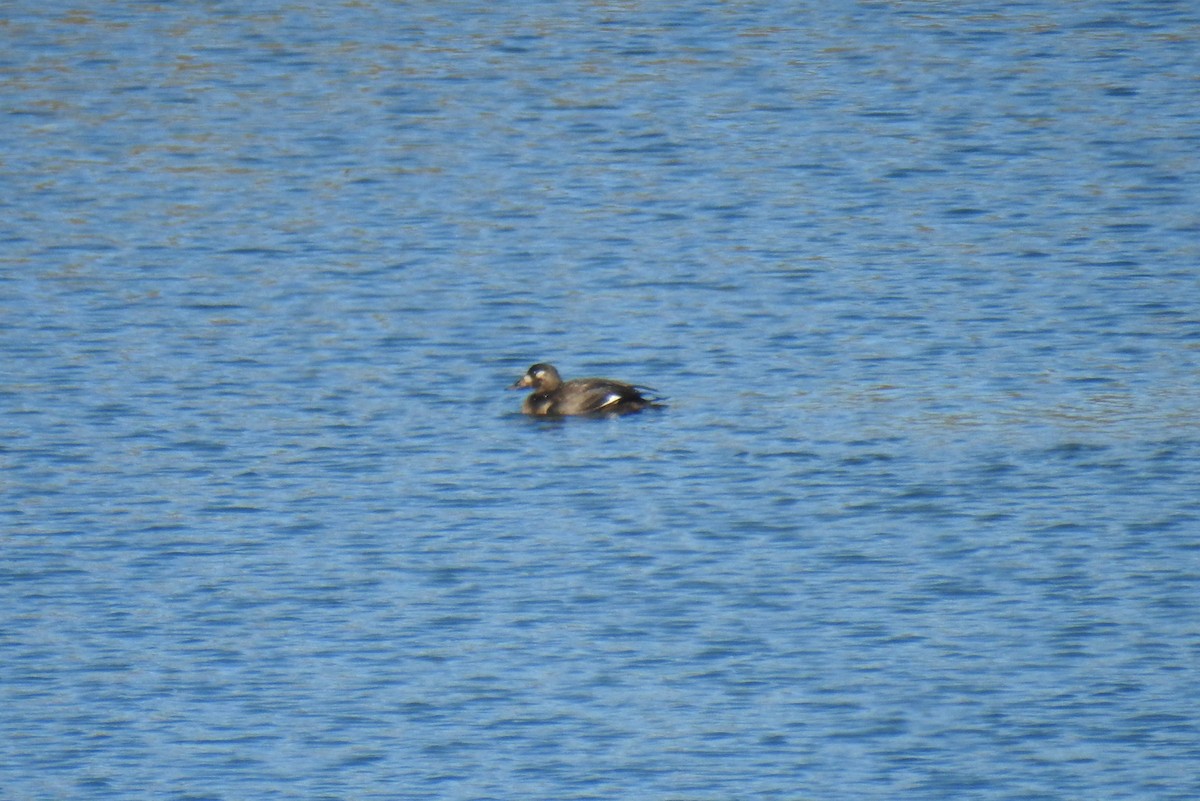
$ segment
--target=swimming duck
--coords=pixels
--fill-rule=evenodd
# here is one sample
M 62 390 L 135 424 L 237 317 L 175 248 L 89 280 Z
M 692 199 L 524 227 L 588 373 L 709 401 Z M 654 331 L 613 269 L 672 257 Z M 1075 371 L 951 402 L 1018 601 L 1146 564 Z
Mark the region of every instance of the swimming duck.
M 631 413 L 657 405 L 661 398 L 642 395 L 643 391 L 654 392 L 654 389 L 603 378 L 581 378 L 564 382 L 554 365 L 539 363 L 534 365 L 508 389 L 532 388 L 532 393 L 524 399 L 522 410 L 525 414 L 538 416 L 585 415 L 615 415 Z

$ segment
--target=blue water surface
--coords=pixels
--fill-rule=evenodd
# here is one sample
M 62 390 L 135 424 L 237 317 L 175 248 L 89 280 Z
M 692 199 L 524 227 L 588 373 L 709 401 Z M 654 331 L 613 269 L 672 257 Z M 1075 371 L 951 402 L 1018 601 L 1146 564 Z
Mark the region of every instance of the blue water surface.
M 249 3 L 9 3 L 0 30 L 0 489 L 0 795 L 7 799 L 662 799 L 1196 799 L 1200 784 L 1200 13 L 1188 3 L 615 3 Z M 535 361 L 658 387 L 670 408 L 621 419 L 531 421 L 506 387 Z

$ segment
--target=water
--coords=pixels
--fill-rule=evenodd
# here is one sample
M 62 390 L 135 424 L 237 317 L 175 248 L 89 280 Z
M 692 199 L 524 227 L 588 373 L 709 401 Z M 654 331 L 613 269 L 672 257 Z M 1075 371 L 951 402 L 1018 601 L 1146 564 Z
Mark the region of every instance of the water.
M 1185 4 L 685 4 L 662 10 L 621 3 L 415 6 L 367 2 L 315 8 L 283 4 L 10 4 L 1 32 L 5 122 L 0 154 L 0 454 L 3 488 L 0 600 L 0 787 L 5 798 L 804 799 L 1193 799 L 1199 794 L 1200 600 L 1200 197 L 1199 15 Z M 531 422 L 505 387 L 535 361 L 655 386 L 672 398 L 668 411 L 615 420 Z

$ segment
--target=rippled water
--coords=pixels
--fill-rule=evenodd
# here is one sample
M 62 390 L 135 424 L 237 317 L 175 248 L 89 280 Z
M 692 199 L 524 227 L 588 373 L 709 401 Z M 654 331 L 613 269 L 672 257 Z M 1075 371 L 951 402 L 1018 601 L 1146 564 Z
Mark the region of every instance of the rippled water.
M 892 799 L 1191 799 L 1200 795 L 1200 624 L 1200 196 L 1199 14 L 1185 4 L 688 3 L 661 10 L 622 3 L 415 6 L 368 1 L 324 7 L 265 3 L 16 5 L 0 28 L 6 131 L 0 146 L 0 487 L 0 787 L 5 798 Z M 535 361 L 655 386 L 671 398 L 667 411 L 613 420 L 529 421 L 505 387 Z

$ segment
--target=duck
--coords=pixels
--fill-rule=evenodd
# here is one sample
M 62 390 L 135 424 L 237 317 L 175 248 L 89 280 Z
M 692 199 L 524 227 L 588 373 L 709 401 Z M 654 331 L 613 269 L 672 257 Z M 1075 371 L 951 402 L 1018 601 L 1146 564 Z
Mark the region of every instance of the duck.
M 555 367 L 547 363 L 536 363 L 508 389 L 533 389 L 525 399 L 521 408 L 524 414 L 535 416 L 623 415 L 659 406 L 664 398 L 644 395 L 644 392 L 655 393 L 655 389 L 604 378 L 581 378 L 564 381 Z

